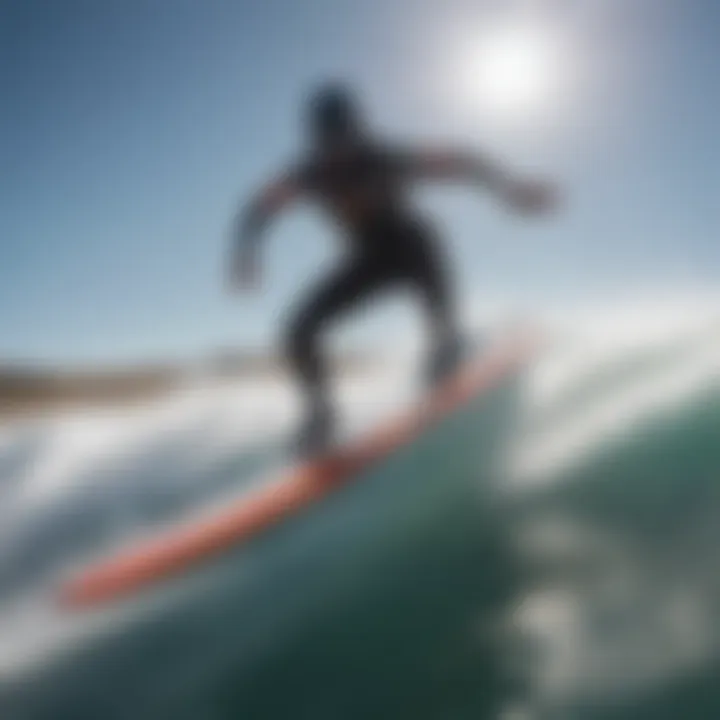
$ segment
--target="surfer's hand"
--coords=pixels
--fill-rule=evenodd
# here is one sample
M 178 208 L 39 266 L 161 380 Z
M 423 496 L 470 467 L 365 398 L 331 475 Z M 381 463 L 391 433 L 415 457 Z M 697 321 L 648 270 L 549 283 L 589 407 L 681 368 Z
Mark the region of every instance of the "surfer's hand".
M 520 214 L 527 215 L 538 215 L 547 214 L 555 210 L 558 204 L 557 188 L 549 182 L 533 180 L 525 180 L 511 184 L 507 193 L 507 199 L 511 207 Z

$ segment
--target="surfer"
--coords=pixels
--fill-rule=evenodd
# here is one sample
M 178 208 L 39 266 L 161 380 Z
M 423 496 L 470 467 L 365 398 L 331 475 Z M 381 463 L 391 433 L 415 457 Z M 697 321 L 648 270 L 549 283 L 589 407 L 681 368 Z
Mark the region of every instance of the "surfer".
M 327 373 L 319 345 L 320 335 L 331 322 L 383 289 L 406 287 L 417 293 L 427 320 L 431 349 L 426 373 L 432 383 L 447 374 L 459 360 L 461 344 L 448 273 L 433 228 L 411 205 L 407 193 L 413 183 L 424 180 L 461 180 L 484 187 L 515 211 L 530 215 L 551 208 L 553 197 L 552 187 L 541 182 L 516 178 L 486 158 L 472 153 L 402 148 L 372 136 L 353 92 L 341 84 L 329 84 L 317 89 L 308 102 L 306 124 L 309 148 L 306 156 L 258 192 L 237 216 L 229 278 L 233 289 L 254 289 L 259 279 L 258 245 L 269 220 L 296 200 L 307 198 L 317 202 L 340 227 L 349 248 L 345 259 L 335 271 L 325 278 L 295 312 L 286 331 L 286 353 L 307 398 L 307 413 L 297 441 L 300 453 L 316 453 L 327 444 L 333 429 L 333 412 L 327 384 Z

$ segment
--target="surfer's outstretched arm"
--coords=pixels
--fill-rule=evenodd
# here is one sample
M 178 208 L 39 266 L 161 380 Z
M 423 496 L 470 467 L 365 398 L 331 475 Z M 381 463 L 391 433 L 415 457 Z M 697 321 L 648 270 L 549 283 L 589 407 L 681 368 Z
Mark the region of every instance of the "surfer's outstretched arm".
M 262 187 L 239 212 L 235 220 L 232 242 L 230 272 L 230 282 L 233 287 L 246 287 L 255 285 L 259 275 L 259 244 L 269 223 L 301 194 L 300 185 L 295 178 L 288 174 Z
M 498 163 L 486 156 L 478 153 L 438 150 L 426 150 L 412 153 L 406 162 L 412 174 L 422 179 L 458 181 L 467 182 L 485 188 L 516 211 L 531 214 L 550 210 L 556 199 L 553 185 L 545 182 L 520 178 Z

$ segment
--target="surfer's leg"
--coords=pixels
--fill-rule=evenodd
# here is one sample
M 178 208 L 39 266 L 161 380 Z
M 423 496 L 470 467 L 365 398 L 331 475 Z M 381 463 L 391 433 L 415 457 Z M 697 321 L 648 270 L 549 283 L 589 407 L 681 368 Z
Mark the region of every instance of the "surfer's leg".
M 411 283 L 420 296 L 426 316 L 431 349 L 427 370 L 428 379 L 432 384 L 445 376 L 455 368 L 460 359 L 462 345 L 459 333 L 452 281 L 445 259 L 428 229 L 423 227 L 415 230 L 410 257 L 409 270 Z
M 328 385 L 327 370 L 320 343 L 321 335 L 329 324 L 343 313 L 354 307 L 385 281 L 383 275 L 373 263 L 362 259 L 355 259 L 338 270 L 317 287 L 308 299 L 303 303 L 290 322 L 286 339 L 286 353 L 306 396 L 308 412 L 299 443 L 301 450 L 311 452 L 323 445 L 332 429 L 332 411 Z

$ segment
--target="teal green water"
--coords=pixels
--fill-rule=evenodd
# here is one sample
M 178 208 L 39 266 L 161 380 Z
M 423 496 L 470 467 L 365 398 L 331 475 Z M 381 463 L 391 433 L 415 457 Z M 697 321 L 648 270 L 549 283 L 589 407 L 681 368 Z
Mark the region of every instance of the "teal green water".
M 670 719 L 707 720 L 720 716 L 718 642 L 720 587 L 715 555 L 720 533 L 720 395 L 711 388 L 625 436 L 595 449 L 547 483 L 510 495 L 497 492 L 505 480 L 502 460 L 517 430 L 524 385 L 519 378 L 452 419 L 417 446 L 402 452 L 359 484 L 200 572 L 191 591 L 180 593 L 160 609 L 142 613 L 120 631 L 97 640 L 3 693 L 1 707 L 3 719 L 166 718 L 175 720 L 393 718 L 457 720 L 500 717 L 510 706 L 524 708 L 525 718 Z

